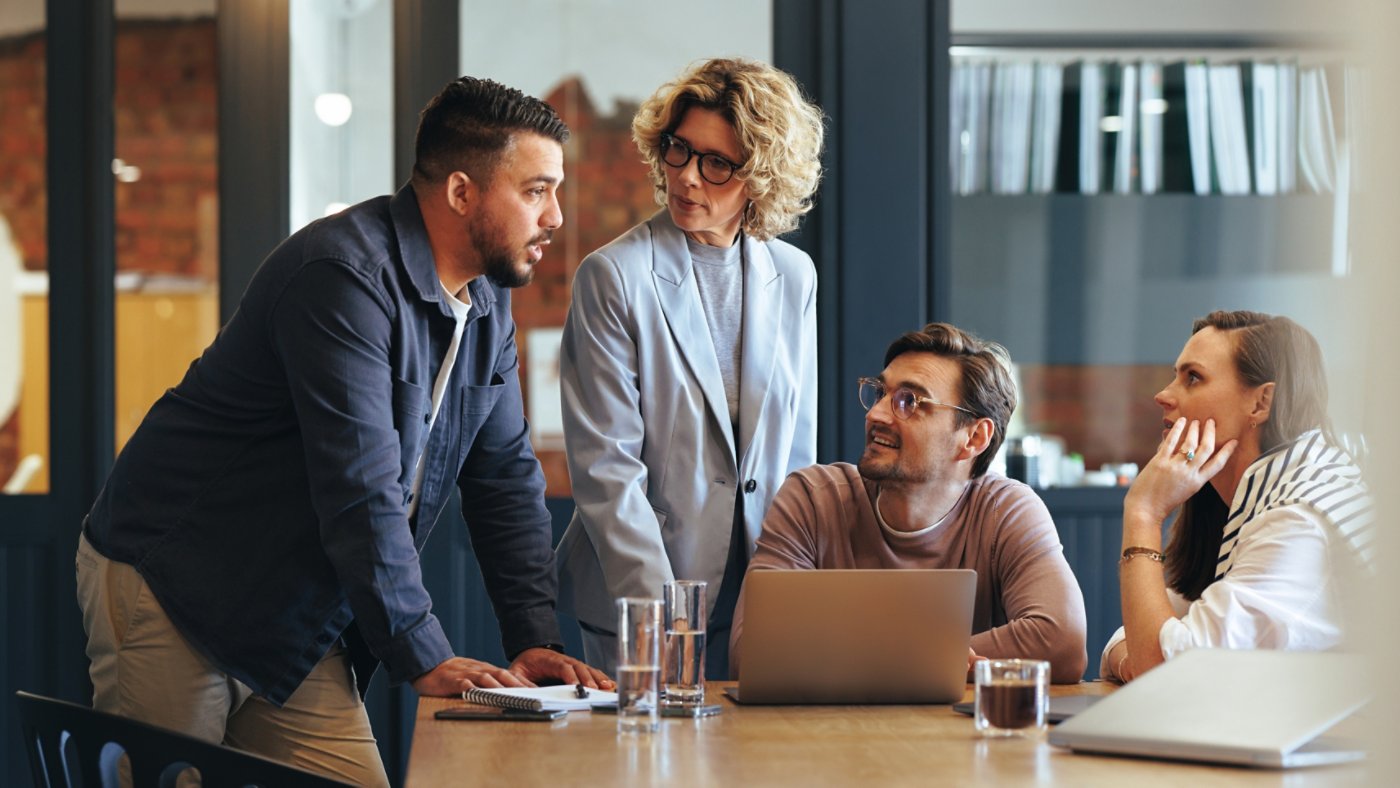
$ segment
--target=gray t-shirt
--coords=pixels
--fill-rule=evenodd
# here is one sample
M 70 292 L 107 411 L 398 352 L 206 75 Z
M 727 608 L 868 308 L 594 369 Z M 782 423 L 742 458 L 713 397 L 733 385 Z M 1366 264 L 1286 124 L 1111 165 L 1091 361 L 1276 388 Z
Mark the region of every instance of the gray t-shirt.
M 741 236 L 730 247 L 724 248 L 706 245 L 687 238 L 698 288 L 723 380 L 731 423 L 737 441 L 739 412 L 739 387 L 741 364 L 743 285 L 742 242 Z

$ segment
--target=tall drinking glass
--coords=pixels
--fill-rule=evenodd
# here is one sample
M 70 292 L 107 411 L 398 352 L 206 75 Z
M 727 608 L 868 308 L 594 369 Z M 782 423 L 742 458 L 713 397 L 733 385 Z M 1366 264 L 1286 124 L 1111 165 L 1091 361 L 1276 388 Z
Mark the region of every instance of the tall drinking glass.
M 698 705 L 703 703 L 705 688 L 704 673 L 706 642 L 706 581 L 675 580 L 665 583 L 664 594 L 666 631 L 663 688 L 663 703 L 670 705 Z
M 623 733 L 643 733 L 655 731 L 659 726 L 658 703 L 661 656 L 661 643 L 664 633 L 661 600 L 630 597 L 617 599 L 618 619 L 618 732 Z

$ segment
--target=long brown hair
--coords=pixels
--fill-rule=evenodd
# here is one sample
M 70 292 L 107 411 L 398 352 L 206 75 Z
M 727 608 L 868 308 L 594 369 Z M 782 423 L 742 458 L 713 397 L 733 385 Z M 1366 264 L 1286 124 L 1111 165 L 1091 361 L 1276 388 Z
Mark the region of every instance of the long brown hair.
M 1292 441 L 1308 430 L 1319 428 L 1330 434 L 1327 412 L 1328 389 L 1320 346 L 1310 333 L 1289 318 L 1244 310 L 1214 312 L 1193 322 L 1193 334 L 1211 326 L 1232 338 L 1234 362 L 1242 382 L 1250 388 L 1273 382 L 1274 390 L 1269 415 L 1259 426 L 1261 451 L 1265 453 Z M 1215 579 L 1217 560 L 1231 501 L 1222 499 L 1213 486 L 1208 483 L 1182 506 L 1166 549 L 1165 569 L 1169 584 L 1187 600 L 1196 600 Z

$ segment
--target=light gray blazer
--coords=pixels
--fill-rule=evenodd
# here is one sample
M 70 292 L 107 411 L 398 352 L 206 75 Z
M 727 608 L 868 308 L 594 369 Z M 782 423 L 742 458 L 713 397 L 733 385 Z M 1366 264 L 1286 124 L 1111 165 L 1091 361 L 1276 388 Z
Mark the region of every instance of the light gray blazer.
M 783 241 L 757 242 L 745 236 L 739 434 L 733 435 L 723 383 L 685 237 L 664 210 L 587 257 L 577 271 L 561 349 L 561 389 L 567 454 L 576 512 L 556 551 L 560 577 L 559 609 L 608 632 L 616 629 L 615 599 L 624 596 L 661 597 L 664 582 L 677 578 L 709 581 L 707 599 L 712 613 L 729 552 L 737 494 L 742 496 L 747 551 L 751 554 L 766 510 L 787 473 L 815 463 L 817 386 L 815 269 L 808 255 Z

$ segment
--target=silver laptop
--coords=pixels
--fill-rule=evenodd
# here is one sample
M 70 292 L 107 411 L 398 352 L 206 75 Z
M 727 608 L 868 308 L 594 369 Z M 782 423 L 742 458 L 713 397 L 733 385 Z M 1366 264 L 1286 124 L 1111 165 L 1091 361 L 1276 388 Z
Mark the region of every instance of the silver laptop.
M 751 573 L 746 580 L 739 686 L 725 691 L 740 703 L 797 704 L 952 703 L 964 695 L 976 580 L 974 570 L 764 570 Z
M 1319 736 L 1367 702 L 1362 659 L 1355 654 L 1201 649 L 1188 651 L 1156 668 L 1056 727 L 1049 735 L 1050 743 L 1079 751 L 1277 768 L 1338 763 L 1365 757 L 1359 743 Z

